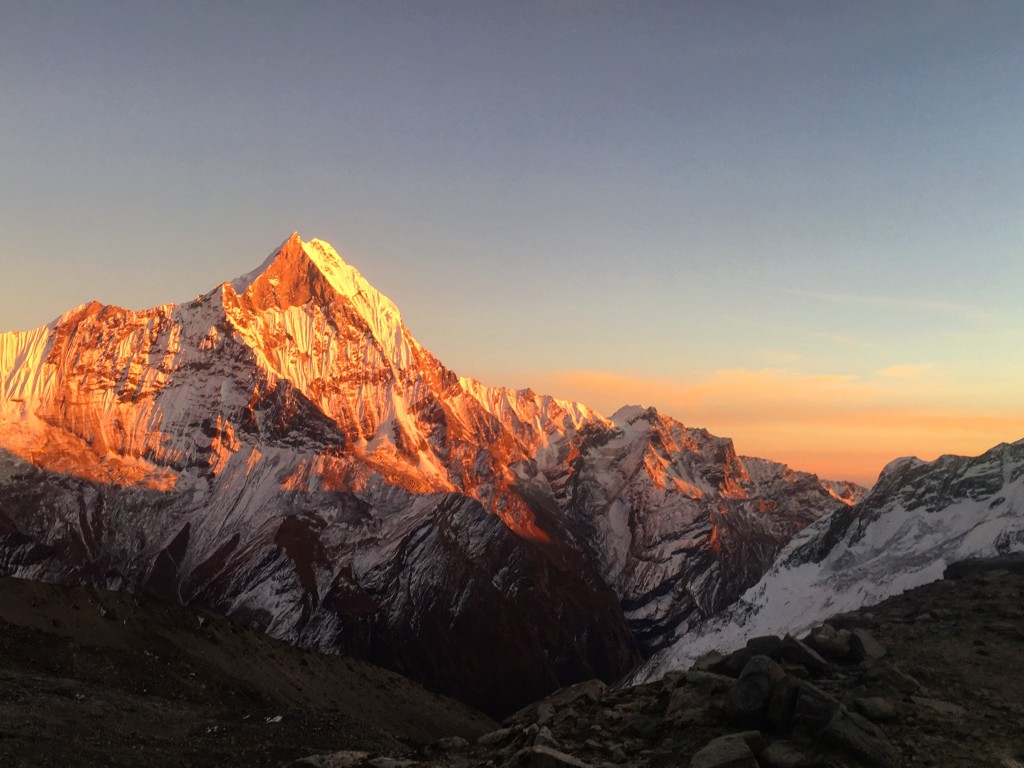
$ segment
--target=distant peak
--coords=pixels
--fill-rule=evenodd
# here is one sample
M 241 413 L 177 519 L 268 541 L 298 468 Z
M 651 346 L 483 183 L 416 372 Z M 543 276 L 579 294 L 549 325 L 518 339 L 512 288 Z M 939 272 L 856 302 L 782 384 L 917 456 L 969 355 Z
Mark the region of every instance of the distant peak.
M 893 460 L 886 464 L 881 471 L 879 477 L 880 479 L 888 475 L 892 475 L 907 468 L 914 468 L 925 465 L 929 463 L 915 456 L 904 456 Z
M 610 418 L 617 426 L 623 427 L 634 422 L 643 417 L 645 417 L 649 419 L 655 417 L 657 413 L 653 407 L 645 407 L 638 405 L 627 405 L 618 409 Z

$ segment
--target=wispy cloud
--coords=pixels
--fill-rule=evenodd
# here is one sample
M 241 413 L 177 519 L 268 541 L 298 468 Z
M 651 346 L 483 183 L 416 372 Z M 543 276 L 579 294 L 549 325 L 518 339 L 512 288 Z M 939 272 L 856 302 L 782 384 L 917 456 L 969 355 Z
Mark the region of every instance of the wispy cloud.
M 979 307 L 963 303 L 919 298 L 911 296 L 900 296 L 853 294 L 787 289 L 791 294 L 826 302 L 849 306 L 882 307 L 952 315 L 974 320 L 986 319 L 992 316 L 990 312 Z
M 883 377 L 898 378 L 912 378 L 920 376 L 929 371 L 933 366 L 930 364 L 904 364 L 900 365 L 893 365 L 880 370 L 876 371 L 876 375 Z
M 868 348 L 874 346 L 872 342 L 859 338 L 845 334 L 834 333 L 812 330 L 803 332 L 808 336 L 845 346 Z

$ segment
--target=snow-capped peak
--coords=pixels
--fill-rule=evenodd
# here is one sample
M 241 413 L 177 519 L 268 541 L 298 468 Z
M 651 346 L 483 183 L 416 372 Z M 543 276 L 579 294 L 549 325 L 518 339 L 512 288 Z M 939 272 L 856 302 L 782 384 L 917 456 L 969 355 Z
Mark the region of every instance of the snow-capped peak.
M 906 467 L 914 467 L 923 466 L 928 463 L 915 456 L 905 456 L 894 459 L 885 465 L 881 471 L 879 476 L 880 478 L 894 473 L 901 470 Z
M 251 294 L 264 307 L 274 304 L 282 307 L 305 303 L 314 292 L 311 283 L 323 279 L 335 292 L 353 301 L 357 306 L 374 314 L 386 314 L 396 321 L 400 321 L 400 312 L 393 302 L 374 288 L 357 270 L 346 262 L 329 243 L 315 238 L 308 242 L 303 241 L 298 232 L 293 232 L 258 268 L 229 282 L 237 295 Z
M 394 303 L 368 283 L 355 268 L 347 264 L 330 244 L 316 239 L 304 243 L 296 231 L 259 268 L 231 282 L 222 284 L 222 300 L 237 331 L 252 344 L 263 348 L 262 338 L 288 327 L 287 336 L 302 340 L 300 353 L 309 354 L 322 332 L 321 325 L 327 318 L 338 327 L 349 327 L 354 320 L 357 326 L 368 330 L 390 364 L 400 369 L 407 367 L 420 347 L 404 327 L 399 310 Z M 284 373 L 282 366 L 272 362 L 272 367 Z
M 267 271 L 270 266 L 287 247 L 291 243 L 295 241 L 301 243 L 301 239 L 297 231 L 295 231 L 270 253 L 262 263 L 256 268 L 245 274 L 230 281 L 230 283 L 237 294 L 241 295 L 246 292 L 255 280 Z
M 626 405 L 619 408 L 615 413 L 611 415 L 610 420 L 621 428 L 635 421 L 642 416 L 651 410 L 639 405 Z

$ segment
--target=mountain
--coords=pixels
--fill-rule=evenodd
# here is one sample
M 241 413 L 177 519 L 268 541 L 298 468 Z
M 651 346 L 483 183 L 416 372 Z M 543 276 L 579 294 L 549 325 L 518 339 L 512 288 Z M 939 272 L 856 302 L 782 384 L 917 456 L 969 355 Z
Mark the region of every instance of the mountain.
M 685 667 L 710 650 L 726 651 L 742 646 L 747 639 L 767 634 L 801 633 L 832 614 L 868 606 L 941 578 L 947 566 L 965 560 L 1024 551 L 1024 441 L 1002 444 L 977 457 L 944 456 L 929 463 L 913 458 L 896 459 L 884 469 L 872 490 L 859 504 L 839 509 L 805 528 L 793 538 L 761 580 L 724 612 L 694 627 L 676 643 L 657 654 L 632 676 L 636 680 L 650 680 L 670 670 Z
M 739 457 L 730 441 L 684 425 L 652 410 L 628 406 L 609 419 L 580 404 L 458 377 L 415 341 L 394 305 L 325 243 L 292 235 L 257 269 L 188 303 L 135 311 L 91 302 L 34 331 L 0 334 L 0 574 L 154 594 L 219 612 L 296 645 L 369 658 L 492 713 L 502 713 L 568 682 L 594 676 L 611 679 L 731 602 L 762 575 L 793 534 L 834 508 L 857 501 L 864 489 L 825 481 L 772 462 Z

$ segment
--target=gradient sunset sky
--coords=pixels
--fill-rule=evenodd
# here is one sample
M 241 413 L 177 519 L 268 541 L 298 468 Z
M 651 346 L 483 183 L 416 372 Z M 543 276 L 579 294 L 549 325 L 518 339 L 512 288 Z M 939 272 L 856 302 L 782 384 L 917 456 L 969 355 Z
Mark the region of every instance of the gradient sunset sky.
M 1024 435 L 1024 2 L 629 2 L 568 0 L 541 2 L 34 2 L 4 3 L 0 21 L 0 331 L 37 326 L 90 299 L 138 308 L 190 298 L 253 268 L 292 231 L 329 241 L 399 306 L 415 337 L 461 375 L 581 400 L 608 414 L 627 402 L 654 405 L 685 423 L 735 438 L 738 450 L 830 476 L 870 483 L 887 461 L 901 455 L 973 454 Z

